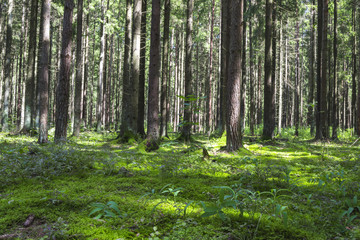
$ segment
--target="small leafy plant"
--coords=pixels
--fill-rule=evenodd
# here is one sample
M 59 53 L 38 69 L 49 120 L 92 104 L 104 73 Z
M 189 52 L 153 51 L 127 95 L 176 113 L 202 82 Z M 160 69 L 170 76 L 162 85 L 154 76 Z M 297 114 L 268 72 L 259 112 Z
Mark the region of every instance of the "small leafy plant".
M 109 201 L 107 204 L 101 203 L 92 203 L 91 205 L 93 208 L 89 215 L 90 216 L 97 215 L 93 218 L 95 219 L 99 219 L 103 217 L 110 218 L 122 217 L 126 217 L 127 215 L 126 213 L 122 214 L 121 215 L 121 211 L 120 211 L 117 203 L 113 201 Z

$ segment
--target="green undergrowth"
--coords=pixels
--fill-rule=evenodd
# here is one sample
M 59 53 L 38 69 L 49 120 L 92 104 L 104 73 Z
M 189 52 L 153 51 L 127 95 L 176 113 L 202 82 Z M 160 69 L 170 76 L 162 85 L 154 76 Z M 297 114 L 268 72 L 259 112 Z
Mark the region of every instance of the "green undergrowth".
M 227 154 L 224 150 L 226 138 L 208 138 L 196 134 L 191 143 L 178 142 L 175 135 L 170 135 L 170 139 L 163 139 L 156 151 L 146 152 L 146 142 L 134 141 L 123 144 L 116 140 L 116 134 L 97 134 L 87 131 L 78 138 L 70 137 L 67 143 L 37 145 L 35 137 L 0 135 L 0 236 L 12 235 L 14 239 L 360 239 L 360 151 L 359 144 L 352 145 L 356 139 L 349 132 L 339 133 L 339 142 L 313 142 L 308 129 L 302 129 L 299 137 L 295 138 L 290 128 L 272 141 L 262 141 L 256 136 L 244 135 L 244 149 L 236 153 Z M 34 216 L 34 221 L 27 227 L 22 226 L 29 216 Z

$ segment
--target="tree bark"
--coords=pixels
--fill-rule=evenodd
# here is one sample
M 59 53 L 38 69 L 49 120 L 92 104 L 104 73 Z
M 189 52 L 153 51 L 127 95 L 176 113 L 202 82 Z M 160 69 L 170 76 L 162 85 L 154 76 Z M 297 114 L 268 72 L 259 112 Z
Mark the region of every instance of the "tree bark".
M 333 71 L 333 75 L 334 73 L 333 82 L 332 105 L 332 139 L 335 140 L 338 138 L 337 134 L 338 122 L 337 113 L 338 97 L 337 90 L 338 86 L 337 69 L 337 0 L 334 0 L 334 32 L 333 53 L 334 60 Z
M 193 20 L 194 0 L 187 0 L 187 14 L 186 37 L 186 42 L 185 49 L 186 47 L 185 56 L 185 92 L 184 111 L 183 124 L 181 132 L 181 136 L 180 138 L 186 142 L 189 142 L 191 139 L 191 117 L 192 113 L 191 112 L 191 102 L 188 100 L 193 96 L 192 87 L 192 75 L 193 71 L 192 62 L 192 56 L 193 44 L 192 40 L 193 26 Z
M 309 67 L 309 86 L 308 107 L 308 115 L 307 117 L 308 121 L 307 121 L 310 126 L 310 132 L 312 136 L 314 132 L 314 86 L 315 76 L 314 72 L 315 52 L 315 35 L 314 31 L 315 19 L 315 11 L 314 7 L 311 7 L 311 18 L 310 45 L 310 51 L 309 62 L 310 66 Z M 313 5 L 315 5 L 315 0 L 312 1 Z
M 271 54 L 272 46 L 273 20 L 272 22 L 273 6 L 273 0 L 266 0 L 266 17 L 265 40 L 265 70 L 264 93 L 264 111 L 263 134 L 262 138 L 266 140 L 268 139 L 272 139 L 273 135 L 273 104 L 274 106 L 273 97 L 274 93 L 272 85 L 273 84 L 272 73 L 272 58 Z
M 29 40 L 28 54 L 27 65 L 27 75 L 25 93 L 25 111 L 24 128 L 24 132 L 29 132 L 32 127 L 34 126 L 35 122 L 34 120 L 35 116 L 35 105 L 34 101 L 35 87 L 35 68 L 36 48 L 37 30 L 36 32 L 37 26 L 37 20 L 38 0 L 32 0 L 31 3 L 30 17 Z
M 299 110 L 300 105 L 299 100 L 300 96 L 300 46 L 299 39 L 300 35 L 299 30 L 299 20 L 297 20 L 296 25 L 296 67 L 295 86 L 295 97 L 294 102 L 295 114 L 294 118 L 295 128 L 295 136 L 299 136 L 299 119 L 300 115 Z M 298 9 L 297 11 L 297 18 L 298 16 Z
M 59 78 L 58 83 L 56 95 L 56 116 L 55 137 L 55 141 L 66 141 L 67 133 L 68 112 L 69 102 L 69 86 L 70 82 L 71 62 L 72 28 L 73 16 L 74 0 L 65 0 L 64 13 L 63 23 L 62 42 L 61 58 Z
M 80 129 L 82 120 L 81 118 L 82 106 L 81 100 L 82 96 L 82 84 L 83 86 L 82 79 L 83 78 L 82 71 L 82 33 L 83 27 L 82 29 L 83 13 L 83 0 L 77 0 L 77 37 L 76 42 L 77 40 L 76 53 L 76 79 L 74 99 L 74 128 L 73 135 L 77 137 L 80 133 Z
M 147 0 L 143 0 L 142 5 L 141 27 L 140 59 L 140 65 L 139 86 L 138 107 L 138 118 L 137 131 L 141 136 L 145 136 L 144 122 L 145 112 L 145 91 L 146 69 L 146 39 L 147 33 L 146 29 L 147 21 Z
M 49 61 L 50 39 L 50 20 L 51 4 L 51 0 L 44 0 L 42 5 L 43 9 L 42 12 L 43 16 L 42 18 L 43 22 L 41 24 L 43 25 L 42 29 L 43 29 L 41 44 L 42 42 L 40 65 L 39 80 L 38 85 L 39 83 L 39 90 L 40 100 L 39 105 L 40 109 L 39 128 L 39 136 L 38 143 L 48 143 L 48 108 L 49 100 L 48 96 L 49 78 Z
M 163 51 L 162 68 L 162 72 L 161 95 L 161 113 L 160 132 L 160 136 L 163 137 L 167 137 L 167 123 L 166 119 L 167 111 L 167 104 L 168 100 L 167 95 L 168 90 L 167 92 L 168 85 L 167 85 L 169 73 L 169 35 L 170 31 L 169 30 L 171 6 L 171 1 L 169 0 L 165 0 L 164 3 L 164 23 L 163 46 Z
M 152 10 L 151 33 L 150 61 L 149 68 L 149 81 L 148 104 L 148 130 L 147 134 L 148 144 L 148 150 L 153 150 L 158 148 L 157 142 L 159 138 L 159 117 L 158 119 L 159 111 L 159 85 L 161 57 L 160 52 L 160 11 L 161 7 L 160 4 L 160 0 L 152 0 Z
M 242 147 L 241 118 L 240 120 L 241 94 L 242 66 L 242 58 L 243 24 L 243 6 L 244 0 L 231 0 L 231 21 L 230 28 L 232 33 L 230 37 L 230 48 L 229 65 L 228 72 L 229 76 L 227 86 L 228 99 L 227 122 L 227 136 L 226 141 L 227 151 L 230 152 L 236 151 Z
M 7 131 L 9 130 L 9 111 L 10 93 L 10 89 L 12 62 L 11 50 L 12 46 L 13 36 L 13 16 L 14 0 L 9 0 L 8 5 L 8 15 L 6 31 L 6 41 L 5 52 L 4 77 L 5 87 L 4 100 L 4 104 L 2 116 L 2 131 L 6 132 Z

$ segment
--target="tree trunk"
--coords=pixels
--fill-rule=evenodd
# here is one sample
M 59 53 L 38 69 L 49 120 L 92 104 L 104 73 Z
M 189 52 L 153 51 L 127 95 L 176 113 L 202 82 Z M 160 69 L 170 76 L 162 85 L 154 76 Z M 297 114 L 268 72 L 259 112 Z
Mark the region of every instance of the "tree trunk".
M 36 48 L 37 30 L 36 32 L 37 26 L 37 20 L 38 0 L 32 0 L 31 3 L 30 21 L 29 36 L 28 59 L 27 62 L 27 75 L 25 93 L 25 114 L 24 131 L 27 132 L 34 126 L 35 122 L 34 120 L 35 116 L 35 105 L 34 101 L 35 87 L 35 68 Z
M 273 135 L 273 107 L 274 103 L 273 100 L 274 90 L 272 86 L 273 82 L 272 75 L 272 58 L 271 54 L 272 46 L 273 20 L 272 22 L 273 6 L 273 0 L 266 0 L 266 17 L 265 40 L 265 71 L 264 94 L 264 115 L 263 139 L 272 139 Z
M 65 0 L 64 13 L 63 23 L 62 42 L 61 58 L 59 78 L 58 83 L 56 95 L 56 116 L 55 137 L 55 141 L 66 141 L 67 133 L 68 112 L 69 102 L 69 89 L 71 66 L 71 50 L 72 40 L 71 42 L 72 32 L 73 12 L 74 4 L 73 0 Z
M 320 99 L 321 109 L 320 115 L 322 130 L 322 135 L 323 139 L 328 139 L 329 137 L 329 133 L 327 117 L 328 108 L 327 107 L 327 92 L 328 70 L 328 50 L 327 45 L 328 41 L 327 37 L 328 21 L 328 0 L 324 0 L 323 5 L 323 11 L 322 40 L 322 69 L 321 90 L 321 101 Z
M 193 20 L 194 0 L 187 0 L 187 18 L 186 35 L 185 68 L 185 94 L 184 109 L 183 124 L 181 132 L 181 137 L 185 142 L 189 142 L 191 139 L 191 114 L 192 116 L 191 109 L 191 103 L 188 99 L 192 97 L 192 74 L 193 70 L 192 63 L 192 54 L 193 44 L 192 40 L 193 24 Z
M 310 63 L 309 70 L 309 86 L 308 107 L 308 111 L 307 120 L 309 126 L 310 124 L 310 132 L 312 136 L 314 132 L 314 84 L 315 76 L 314 72 L 315 52 L 315 35 L 314 31 L 315 19 L 315 11 L 314 7 L 311 7 L 311 21 L 310 25 L 311 29 L 310 34 L 310 50 L 309 65 Z M 315 0 L 313 0 L 313 5 L 315 5 Z
M 2 115 L 2 131 L 6 131 L 5 132 L 9 130 L 9 111 L 10 93 L 11 87 L 10 89 L 12 60 L 11 52 L 13 37 L 13 16 L 14 0 L 9 0 L 8 5 L 8 15 L 6 32 L 5 61 L 4 68 L 5 72 L 4 77 L 5 81 L 4 105 L 4 107 Z
M 295 128 L 295 136 L 299 136 L 299 115 L 300 115 L 299 111 L 299 107 L 300 103 L 299 104 L 300 92 L 300 49 L 299 36 L 300 38 L 299 29 L 299 20 L 297 20 L 296 25 L 296 67 L 295 86 L 295 97 L 294 102 L 295 114 L 294 118 Z M 298 9 L 297 12 L 297 17 L 299 17 L 298 14 Z
M 254 135 L 254 129 L 256 116 L 255 112 L 256 110 L 255 103 L 256 105 L 255 96 L 255 87 L 256 85 L 254 75 L 254 51 L 253 46 L 252 23 L 252 19 L 249 19 L 249 39 L 250 63 L 249 84 L 251 84 L 249 88 L 250 96 L 249 95 L 250 107 L 249 118 L 250 132 L 253 137 Z M 250 1 L 250 5 L 249 7 L 251 10 L 252 4 L 251 0 Z
M 126 0 L 126 12 L 125 35 L 124 58 L 123 76 L 122 109 L 122 115 L 120 131 L 119 137 L 126 141 L 129 133 L 135 134 L 136 129 L 131 129 L 131 116 L 129 115 L 131 108 L 131 104 L 129 100 L 131 95 L 130 68 L 131 59 L 130 55 L 132 30 L 131 26 L 132 14 L 132 9 L 131 0 Z
M 319 140 L 323 138 L 322 131 L 322 127 L 323 129 L 321 118 L 322 114 L 321 113 L 322 109 L 321 98 L 322 68 L 322 47 L 323 19 L 323 1 L 325 0 L 318 0 L 318 22 L 317 29 L 318 27 L 317 56 L 317 89 L 316 110 L 316 134 L 315 139 Z
M 138 118 L 137 131 L 141 136 L 145 136 L 144 122 L 145 112 L 145 91 L 146 69 L 146 39 L 147 33 L 146 29 L 147 21 L 147 0 L 143 0 L 142 5 L 141 27 L 141 38 L 140 49 L 141 47 L 140 54 L 140 65 L 139 86 L 138 107 Z
M 82 118 L 82 119 L 84 123 L 84 127 L 88 127 L 87 114 L 88 116 L 88 106 L 87 108 L 88 101 L 88 97 L 87 93 L 88 89 L 89 61 L 89 18 L 90 14 L 88 13 L 87 12 L 86 19 L 86 29 L 85 48 L 84 71 L 83 94 L 83 106 L 82 113 L 83 111 Z M 92 96 L 89 97 L 92 98 Z
M 82 107 L 81 101 L 82 93 L 82 58 L 82 34 L 83 8 L 83 0 L 77 0 L 77 37 L 76 42 L 77 40 L 76 53 L 76 79 L 74 99 L 74 128 L 73 135 L 77 137 L 80 133 L 81 121 L 82 121 L 81 117 Z
M 148 125 L 147 140 L 148 138 L 147 147 L 148 150 L 154 150 L 158 148 L 157 142 L 159 138 L 159 117 L 158 119 L 159 111 L 159 85 L 161 57 L 160 52 L 160 11 L 161 7 L 160 4 L 160 0 L 152 0 L 152 10 L 151 33 L 150 61 L 149 66 L 149 81 L 148 104 Z
M 163 51 L 162 68 L 162 72 L 161 95 L 161 115 L 160 132 L 160 136 L 163 137 L 167 137 L 167 123 L 166 119 L 167 111 L 167 104 L 168 100 L 167 95 L 168 90 L 167 92 L 168 84 L 167 86 L 169 71 L 169 29 L 170 19 L 171 5 L 171 1 L 169 0 L 165 0 L 164 3 L 164 24 L 163 47 Z
M 213 38 L 214 27 L 215 11 L 215 0 L 212 0 L 211 10 L 210 27 L 210 43 L 209 64 L 209 77 L 207 83 L 207 113 L 206 120 L 207 118 L 206 129 L 207 134 L 209 137 L 212 131 L 212 120 L 213 116 L 212 103 L 212 92 L 213 72 L 213 45 L 214 47 Z
M 281 137 L 282 130 L 282 126 L 283 110 L 283 67 L 283 50 L 282 52 L 283 46 L 283 33 L 282 20 L 280 20 L 280 37 L 279 35 L 280 41 L 279 47 L 280 52 L 279 69 L 279 103 L 278 122 L 278 133 Z
M 351 108 L 352 117 L 351 119 L 352 125 L 357 133 L 357 128 L 356 109 L 357 89 L 356 85 L 357 65 L 357 55 L 356 48 L 357 46 L 356 35 L 353 36 L 352 56 L 352 62 L 353 66 L 352 71 L 352 91 Z M 356 9 L 354 5 L 352 16 L 352 23 L 353 31 L 356 32 Z
M 334 76 L 333 78 L 333 82 L 332 103 L 332 139 L 335 140 L 339 137 L 337 135 L 338 121 L 337 114 L 338 96 L 337 91 L 338 85 L 337 80 L 338 82 L 337 73 L 337 0 L 334 0 L 334 32 L 333 53 L 334 61 L 333 72 Z
M 51 4 L 51 0 L 44 0 L 42 6 L 43 8 L 42 13 L 43 15 L 42 20 L 43 30 L 41 44 L 42 42 L 40 61 L 40 67 L 38 87 L 39 91 L 40 99 L 39 105 L 40 109 L 39 128 L 39 136 L 38 143 L 48 143 L 48 103 L 49 105 L 48 93 L 49 73 L 48 75 L 49 67 L 49 61 L 50 39 L 50 20 Z
M 242 147 L 241 118 L 240 120 L 241 94 L 242 64 L 242 51 L 245 49 L 242 49 L 243 33 L 243 0 L 231 0 L 231 25 L 230 48 L 229 65 L 228 72 L 229 76 L 227 86 L 228 99 L 227 122 L 227 136 L 226 141 L 227 151 L 230 152 L 236 151 Z

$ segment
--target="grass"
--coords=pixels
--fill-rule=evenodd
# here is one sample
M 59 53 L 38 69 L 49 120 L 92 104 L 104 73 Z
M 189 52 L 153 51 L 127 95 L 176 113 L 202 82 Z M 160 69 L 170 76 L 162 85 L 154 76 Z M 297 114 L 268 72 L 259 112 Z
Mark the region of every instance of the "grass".
M 37 146 L 35 138 L 0 134 L 0 237 L 7 235 L 15 239 L 360 239 L 360 233 L 360 193 L 360 145 L 350 146 L 355 140 L 349 132 L 339 134 L 340 141 L 333 143 L 312 142 L 308 129 L 302 129 L 300 137 L 294 138 L 291 130 L 284 130 L 279 140 L 264 142 L 255 137 L 244 137 L 245 149 L 231 155 L 219 149 L 225 145 L 225 138 L 211 139 L 196 135 L 194 144 L 188 145 L 176 141 L 175 134 L 163 141 L 156 152 L 146 153 L 144 143 L 121 144 L 115 141 L 116 135 L 83 132 L 79 138 L 70 138 L 67 144 L 57 145 L 53 143 Z M 30 227 L 22 227 L 29 214 L 36 217 Z M 203 147 L 209 152 L 210 158 L 203 158 Z M 95 213 L 89 217 L 95 206 L 104 206 Z M 113 208 L 106 207 L 109 202 L 114 202 Z

